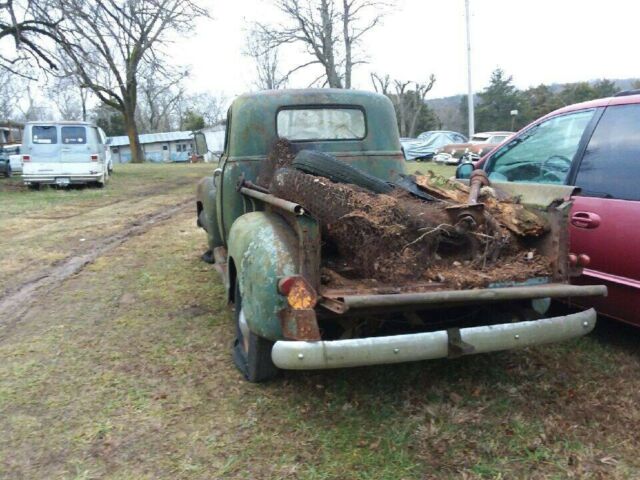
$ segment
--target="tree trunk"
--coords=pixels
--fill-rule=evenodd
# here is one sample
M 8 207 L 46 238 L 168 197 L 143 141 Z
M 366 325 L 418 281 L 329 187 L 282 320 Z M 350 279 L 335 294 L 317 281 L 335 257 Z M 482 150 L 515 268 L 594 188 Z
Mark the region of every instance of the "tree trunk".
M 144 158 L 141 146 L 139 140 L 139 136 L 137 126 L 135 119 L 135 112 L 128 111 L 124 113 L 124 118 L 125 126 L 130 146 L 132 163 L 143 163 Z
M 419 102 L 418 104 L 415 108 L 411 121 L 409 129 L 409 135 L 407 136 L 413 137 L 415 136 L 417 123 L 419 117 L 422 110 L 424 106 L 424 104 L 423 100 L 419 99 L 418 98 Z
M 344 80 L 346 89 L 351 89 L 351 76 L 353 63 L 351 51 L 352 47 L 351 42 L 351 37 L 349 31 L 349 23 L 351 14 L 348 0 L 343 0 L 343 37 L 345 52 L 345 63 Z
M 320 6 L 322 26 L 322 54 L 324 58 L 324 65 L 327 77 L 327 81 L 330 88 L 343 88 L 341 80 L 337 70 L 335 59 L 335 55 L 333 37 L 333 22 L 332 13 L 330 10 L 330 5 L 326 0 L 322 0 Z

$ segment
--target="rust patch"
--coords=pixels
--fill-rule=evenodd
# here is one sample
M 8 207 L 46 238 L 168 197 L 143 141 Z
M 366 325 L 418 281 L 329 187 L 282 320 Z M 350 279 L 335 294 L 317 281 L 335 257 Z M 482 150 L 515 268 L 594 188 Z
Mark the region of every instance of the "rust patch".
M 295 340 L 317 341 L 321 339 L 315 311 L 312 309 L 297 309 L 285 308 L 280 311 L 279 314 L 283 336 L 288 339 Z

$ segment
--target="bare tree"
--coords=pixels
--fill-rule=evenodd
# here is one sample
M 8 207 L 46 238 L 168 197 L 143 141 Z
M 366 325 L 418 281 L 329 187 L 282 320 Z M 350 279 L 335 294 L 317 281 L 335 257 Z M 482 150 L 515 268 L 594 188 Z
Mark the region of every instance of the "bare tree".
M 288 80 L 286 76 L 282 75 L 279 70 L 279 52 L 278 46 L 272 46 L 266 33 L 259 29 L 253 29 L 248 33 L 245 54 L 254 60 L 257 71 L 257 78 L 254 85 L 260 90 L 270 90 L 282 88 L 286 86 Z
M 206 126 L 213 126 L 218 125 L 224 122 L 226 115 L 226 110 L 228 103 L 227 98 L 223 95 L 216 95 L 209 92 L 203 92 L 184 97 L 180 106 L 181 118 L 185 117 L 187 110 L 202 117 Z
M 54 77 L 51 81 L 46 89 L 48 96 L 55 106 L 63 120 L 81 120 L 86 121 L 87 117 L 87 104 L 89 92 L 86 88 L 82 88 L 79 84 L 76 76 L 70 74 L 66 76 Z
M 52 115 L 49 107 L 40 99 L 33 96 L 32 89 L 32 85 L 28 85 L 25 90 L 24 103 L 18 105 L 18 109 L 20 112 L 19 116 L 21 121 L 34 121 L 50 119 Z
M 310 57 L 309 61 L 299 64 L 284 76 L 287 78 L 296 71 L 314 65 L 319 65 L 322 69 L 322 74 L 315 80 L 334 88 L 352 88 L 352 75 L 354 66 L 366 62 L 355 55 L 355 50 L 365 34 L 378 25 L 388 9 L 389 3 L 373 0 L 277 0 L 273 3 L 284 14 L 286 21 L 283 25 L 275 26 L 258 23 L 258 28 L 263 32 L 271 47 L 289 44 L 298 44 L 303 46 Z
M 435 82 L 435 76 L 432 74 L 427 82 L 423 82 L 392 80 L 389 75 L 381 76 L 371 72 L 371 79 L 375 90 L 387 96 L 392 102 L 395 108 L 400 136 L 405 137 L 413 137 L 416 133 L 416 128 L 420 115 L 425 107 L 425 99 L 428 92 L 432 89 Z
M 53 70 L 57 68 L 54 56 L 49 53 L 49 46 L 58 40 L 54 32 L 60 20 L 50 13 L 47 17 L 40 15 L 42 11 L 51 10 L 52 0 L 27 0 L 23 2 L 16 2 L 12 0 L 5 0 L 0 3 L 0 56 L 0 67 L 22 76 L 29 76 L 20 67 L 26 60 L 34 60 L 38 66 Z M 5 45 L 2 40 L 12 42 L 13 46 Z
M 168 41 L 170 34 L 177 32 L 186 34 L 190 31 L 196 18 L 208 15 L 206 11 L 190 0 L 96 0 L 89 2 L 81 0 L 55 0 L 58 9 L 62 12 L 63 21 L 56 25 L 55 32 L 66 59 L 70 62 L 83 87 L 91 89 L 101 102 L 122 113 L 132 152 L 132 162 L 141 162 L 143 158 L 138 136 L 138 127 L 136 121 L 136 112 L 138 101 L 138 80 L 142 65 L 162 65 L 160 46 Z
M 0 120 L 5 121 L 10 121 L 15 117 L 18 106 L 18 99 L 20 98 L 20 94 L 24 91 L 23 82 L 19 82 L 21 79 L 8 70 L 0 69 Z
M 187 70 L 165 70 L 164 75 L 154 75 L 152 72 L 164 67 L 151 65 L 146 68 L 149 72 L 141 75 L 139 107 L 138 111 L 140 126 L 144 132 L 156 132 L 172 130 L 179 123 L 180 113 L 180 104 L 185 94 L 182 82 L 189 75 Z

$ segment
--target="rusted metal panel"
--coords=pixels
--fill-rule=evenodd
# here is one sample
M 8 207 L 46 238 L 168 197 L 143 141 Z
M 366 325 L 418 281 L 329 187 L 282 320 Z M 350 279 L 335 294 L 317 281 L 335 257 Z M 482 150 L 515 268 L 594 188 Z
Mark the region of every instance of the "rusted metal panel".
M 279 312 L 279 316 L 281 324 L 282 334 L 285 338 L 295 340 L 316 341 L 321 339 L 315 311 L 312 309 L 299 309 L 285 308 Z
M 317 292 L 320 285 L 320 270 L 321 238 L 319 224 L 313 219 L 307 216 L 303 216 L 295 219 L 294 227 L 298 240 L 300 272 Z
M 302 215 L 305 213 L 303 208 L 298 204 L 282 199 L 270 194 L 265 193 L 245 187 L 240 187 L 240 193 L 259 200 L 282 209 L 288 212 L 298 215 Z
M 563 284 L 544 284 L 546 285 L 465 290 L 456 290 L 416 293 L 408 293 L 393 295 L 359 295 L 345 296 L 342 300 L 349 309 L 388 307 L 419 306 L 423 305 L 436 304 L 443 306 L 459 303 L 473 302 L 478 303 L 511 300 L 520 300 L 540 298 L 560 298 L 584 296 L 599 296 L 606 295 L 607 288 L 601 285 L 585 286 L 579 286 Z

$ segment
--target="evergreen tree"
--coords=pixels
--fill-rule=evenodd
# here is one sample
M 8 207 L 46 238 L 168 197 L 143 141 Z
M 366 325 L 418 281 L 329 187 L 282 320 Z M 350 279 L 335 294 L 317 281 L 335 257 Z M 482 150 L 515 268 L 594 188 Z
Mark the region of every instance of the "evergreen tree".
M 203 116 L 189 109 L 185 113 L 182 123 L 182 129 L 187 130 L 194 131 L 203 129 L 205 126 L 205 121 Z
M 579 83 L 566 84 L 565 88 L 560 92 L 559 96 L 565 106 L 594 99 L 600 97 L 592 85 L 587 82 L 577 82 Z
M 531 87 L 521 93 L 521 101 L 522 109 L 519 113 L 517 127 L 520 128 L 541 117 L 563 106 L 561 99 L 553 92 L 549 86 L 541 84 L 536 87 Z
M 126 130 L 124 118 L 122 113 L 105 104 L 101 104 L 93 111 L 96 125 L 104 130 L 105 134 L 110 137 L 113 136 L 121 136 L 126 135 Z
M 518 91 L 512 82 L 512 77 L 506 75 L 502 69 L 498 68 L 492 72 L 489 86 L 483 92 L 479 94 L 479 104 L 476 109 L 476 131 L 511 130 L 512 118 L 510 112 L 513 110 L 520 110 L 521 100 Z
M 598 98 L 610 97 L 614 95 L 620 91 L 613 81 L 606 79 L 602 79 L 595 82 L 593 86 L 594 91 Z

